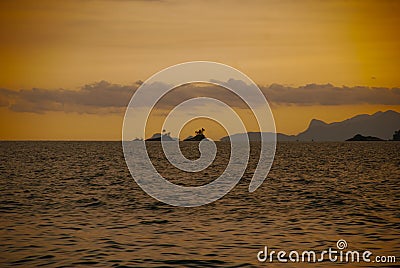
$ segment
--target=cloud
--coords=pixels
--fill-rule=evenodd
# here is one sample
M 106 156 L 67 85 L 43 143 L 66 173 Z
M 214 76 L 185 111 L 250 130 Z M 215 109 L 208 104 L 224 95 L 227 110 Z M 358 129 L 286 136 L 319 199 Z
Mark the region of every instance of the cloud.
M 5 89 L 0 89 L 0 107 L 7 107 L 9 106 L 9 102 L 7 96 L 9 95 L 7 90 Z
M 5 89 L 0 89 L 0 107 L 6 107 L 15 112 L 22 112 L 43 113 L 51 111 L 86 113 L 123 113 L 136 89 L 142 84 L 140 80 L 131 85 L 125 85 L 113 84 L 106 81 L 102 81 L 85 85 L 78 90 L 56 89 L 45 89 L 35 88 L 16 91 Z M 400 105 L 400 88 L 366 87 L 362 86 L 348 87 L 344 86 L 338 87 L 331 84 L 310 84 L 298 87 L 293 87 L 276 84 L 266 86 L 260 86 L 261 90 L 271 104 L 282 105 L 299 105 L 303 106 L 320 105 L 357 105 L 364 104 L 387 105 Z M 158 103 L 157 107 L 163 109 L 170 109 L 185 100 L 195 97 L 201 97 L 205 96 L 219 99 L 234 107 L 245 107 L 239 98 L 225 89 L 209 84 L 189 84 L 173 90 Z M 232 85 L 244 87 L 252 87 L 240 81 L 229 79 L 224 85 Z M 149 90 L 149 94 L 157 94 L 157 90 Z M 153 84 L 154 89 L 164 85 L 160 84 Z M 257 103 L 250 95 L 245 97 Z
M 79 112 L 77 113 L 107 113 L 122 112 L 127 105 L 133 93 L 140 86 L 141 80 L 132 85 L 126 86 L 116 84 L 112 84 L 106 81 L 99 82 L 85 85 L 78 90 L 55 89 L 55 90 L 35 88 L 27 90 L 14 91 L 5 89 L 0 90 L 0 99 L 6 99 L 10 110 L 17 112 L 25 112 L 42 113 L 50 111 Z
M 315 84 L 310 84 L 299 87 L 289 87 L 276 84 L 273 84 L 268 87 L 262 87 L 262 90 L 265 96 L 272 102 L 278 104 L 309 105 L 348 105 L 367 104 L 390 105 L 400 105 L 400 88 L 367 87 L 363 86 L 347 87 L 346 86 L 338 87 L 331 84 L 325 84 L 321 85 Z

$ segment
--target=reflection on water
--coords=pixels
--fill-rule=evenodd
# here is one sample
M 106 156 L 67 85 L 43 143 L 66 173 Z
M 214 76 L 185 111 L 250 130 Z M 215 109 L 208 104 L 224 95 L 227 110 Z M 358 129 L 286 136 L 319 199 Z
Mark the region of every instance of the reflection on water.
M 299 266 L 299 264 L 278 264 L 258 263 L 256 255 L 265 245 L 275 250 L 323 250 L 335 246 L 338 239 L 346 239 L 350 249 L 370 250 L 376 255 L 400 255 L 400 153 L 400 143 L 390 142 L 362 143 L 278 143 L 275 161 L 267 180 L 255 193 L 248 193 L 248 185 L 258 159 L 256 151 L 252 153 L 249 167 L 239 184 L 225 197 L 211 204 L 195 208 L 172 207 L 159 202 L 145 194 L 136 184 L 128 172 L 119 142 L 0 142 L 0 225 L 1 229 L 0 250 L 0 266 L 25 266 L 48 265 L 52 267 L 71 267 L 92 265 L 102 267 L 196 267 Z M 209 181 L 222 172 L 226 165 L 223 159 L 229 157 L 229 146 L 218 144 L 217 160 L 207 169 L 194 176 L 190 173 L 179 172 L 168 165 L 159 153 L 157 145 L 149 145 L 150 154 L 157 168 L 172 181 L 186 185 L 200 185 Z M 333 263 L 321 263 L 313 266 L 328 267 Z M 186 144 L 182 150 L 192 150 L 197 151 Z

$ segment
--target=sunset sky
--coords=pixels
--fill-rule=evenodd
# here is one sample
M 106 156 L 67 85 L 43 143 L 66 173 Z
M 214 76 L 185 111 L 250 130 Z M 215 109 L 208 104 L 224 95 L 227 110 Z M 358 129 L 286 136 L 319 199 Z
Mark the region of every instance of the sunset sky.
M 284 1 L 137 1 L 131 0 L 23 1 L 0 1 L 0 139 L 7 140 L 39 139 L 44 140 L 120 140 L 124 111 L 135 89 L 153 74 L 174 64 L 198 60 L 224 63 L 240 70 L 258 84 L 269 101 L 274 115 L 278 133 L 295 134 L 306 129 L 311 119 L 316 118 L 329 122 L 340 121 L 361 113 L 372 113 L 390 109 L 400 112 L 400 18 L 400 1 Z M 215 139 L 225 134 L 217 131 L 210 136 Z

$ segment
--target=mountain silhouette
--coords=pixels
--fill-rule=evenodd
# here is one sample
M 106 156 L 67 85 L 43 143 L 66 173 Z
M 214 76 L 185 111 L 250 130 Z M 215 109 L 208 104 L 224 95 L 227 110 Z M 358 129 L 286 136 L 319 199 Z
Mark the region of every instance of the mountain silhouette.
M 378 112 L 372 115 L 364 114 L 353 117 L 340 122 L 328 123 L 316 119 L 312 119 L 307 129 L 297 135 L 286 135 L 281 133 L 277 133 L 277 141 L 344 141 L 358 134 L 365 136 L 373 136 L 384 140 L 388 140 L 392 138 L 394 132 L 400 128 L 400 113 L 390 110 L 383 112 Z M 230 136 L 232 141 L 244 141 L 247 134 L 250 141 L 259 141 L 262 134 L 267 141 L 272 139 L 274 133 L 266 132 L 250 132 L 248 133 L 241 133 L 221 138 L 221 141 L 228 141 Z
M 322 141 L 343 141 L 357 134 L 360 134 L 364 136 L 372 136 L 387 140 L 391 138 L 393 134 L 400 126 L 400 113 L 390 110 L 383 112 L 378 112 L 372 115 L 362 114 L 340 122 L 336 122 L 328 124 L 322 121 L 314 119 L 311 121 L 309 127 L 303 132 L 297 135 L 297 139 L 305 141 L 307 140 Z

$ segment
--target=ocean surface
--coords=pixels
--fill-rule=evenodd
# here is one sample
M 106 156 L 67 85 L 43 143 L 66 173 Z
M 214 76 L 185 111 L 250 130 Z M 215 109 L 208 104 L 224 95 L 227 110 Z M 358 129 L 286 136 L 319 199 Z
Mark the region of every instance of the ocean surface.
M 299 251 L 336 249 L 336 242 L 340 239 L 346 240 L 349 250 L 371 251 L 374 256 L 397 256 L 397 266 L 400 262 L 400 142 L 308 143 L 298 142 L 278 143 L 273 167 L 263 185 L 253 193 L 248 193 L 248 186 L 258 160 L 258 144 L 252 144 L 252 152 L 247 170 L 238 185 L 222 199 L 210 204 L 193 208 L 174 207 L 160 202 L 147 195 L 133 180 L 125 163 L 121 142 L 0 142 L 0 267 L 32 267 L 36 266 L 59 267 L 275 267 L 330 267 L 344 264 L 326 261 L 319 263 L 295 263 L 259 262 L 256 255 L 267 246 L 269 250 Z M 154 164 L 162 175 L 175 183 L 187 186 L 198 186 L 213 180 L 223 172 L 229 157 L 229 146 L 219 142 L 217 158 L 209 168 L 196 175 L 179 171 L 169 165 L 162 155 L 159 144 L 153 143 L 148 148 Z M 183 154 L 196 159 L 198 152 L 196 143 L 182 145 Z M 395 264 L 364 263 L 347 266 L 376 267 L 395 267 Z

